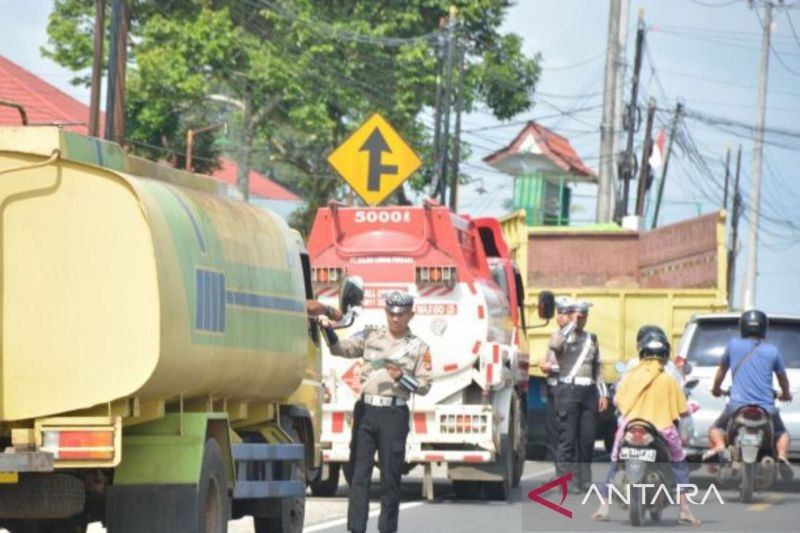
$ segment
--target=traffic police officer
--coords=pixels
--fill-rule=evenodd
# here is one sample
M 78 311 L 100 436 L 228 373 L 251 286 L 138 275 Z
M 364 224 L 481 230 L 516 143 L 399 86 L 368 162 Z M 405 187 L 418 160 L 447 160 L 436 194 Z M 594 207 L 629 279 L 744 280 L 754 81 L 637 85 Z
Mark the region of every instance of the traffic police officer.
M 560 476 L 572 471 L 577 478 L 576 491 L 586 491 L 591 481 L 591 467 L 598 411 L 604 411 L 608 404 L 608 391 L 600 373 L 600 355 L 597 337 L 585 330 L 589 308 L 588 302 L 578 301 L 571 306 L 571 321 L 553 336 L 548 357 L 557 360 L 560 372 L 554 395 L 559 433 L 557 457 L 557 472 Z
M 554 395 L 555 387 L 558 382 L 559 368 L 552 351 L 548 351 L 545 361 L 540 364 L 540 369 L 547 374 L 547 404 L 545 414 L 546 444 L 546 458 L 555 462 L 558 443 L 558 428 Z M 570 322 L 572 301 L 569 297 L 563 296 L 556 300 L 556 315 L 555 319 L 559 330 Z M 559 333 L 557 329 L 551 337 L 549 344 L 553 345 Z
M 409 427 L 409 410 L 407 404 L 412 393 L 425 395 L 430 389 L 431 357 L 427 344 L 410 332 L 408 325 L 413 316 L 413 296 L 395 291 L 386 297 L 387 328 L 369 328 L 343 341 L 339 341 L 334 331 L 323 317 L 320 321 L 332 354 L 348 358 L 363 357 L 364 363 L 361 374 L 361 397 L 354 407 L 354 423 L 350 462 L 353 468 L 348 507 L 348 531 L 360 532 L 366 531 L 368 514 L 370 485 L 376 449 L 378 453 L 382 487 L 381 510 L 378 527 L 381 532 L 397 532 L 402 471 L 405 461 L 405 448 Z

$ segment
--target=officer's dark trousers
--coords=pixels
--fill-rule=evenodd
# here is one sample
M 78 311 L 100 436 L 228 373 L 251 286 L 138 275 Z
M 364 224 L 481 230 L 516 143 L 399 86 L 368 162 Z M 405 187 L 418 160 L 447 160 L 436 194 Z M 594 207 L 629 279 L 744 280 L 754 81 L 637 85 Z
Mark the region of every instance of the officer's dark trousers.
M 559 383 L 555 389 L 556 406 L 559 429 L 559 439 L 557 457 L 557 473 L 561 475 L 572 472 L 579 486 L 591 483 L 591 464 L 593 453 L 598 413 L 598 395 L 595 385 L 584 386 Z
M 356 405 L 355 412 L 356 425 L 351 443 L 351 461 L 353 471 L 349 494 L 348 521 L 348 531 L 365 531 L 368 517 L 370 484 L 372 474 L 375 451 L 378 452 L 382 493 L 381 502 L 381 510 L 378 527 L 381 532 L 397 532 L 401 485 L 402 470 L 404 465 L 406 440 L 409 430 L 409 411 L 407 407 L 381 407 L 366 405 L 359 401 Z
M 546 460 L 556 462 L 558 445 L 558 428 L 554 392 L 554 386 L 547 385 L 547 403 L 545 413 L 546 443 Z

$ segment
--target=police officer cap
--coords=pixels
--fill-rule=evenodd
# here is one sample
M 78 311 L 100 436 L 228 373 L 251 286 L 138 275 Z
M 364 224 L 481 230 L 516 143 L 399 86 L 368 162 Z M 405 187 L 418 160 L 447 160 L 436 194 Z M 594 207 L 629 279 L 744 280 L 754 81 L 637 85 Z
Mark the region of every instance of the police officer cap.
M 578 312 L 584 314 L 588 314 L 591 304 L 586 301 L 574 301 L 571 307 L 573 312 Z
M 406 312 L 413 307 L 414 299 L 410 294 L 397 291 L 394 291 L 387 295 L 385 299 L 386 309 L 391 312 L 398 313 Z
M 570 312 L 573 303 L 572 299 L 566 296 L 562 296 L 556 299 L 556 310 L 560 313 L 566 313 Z

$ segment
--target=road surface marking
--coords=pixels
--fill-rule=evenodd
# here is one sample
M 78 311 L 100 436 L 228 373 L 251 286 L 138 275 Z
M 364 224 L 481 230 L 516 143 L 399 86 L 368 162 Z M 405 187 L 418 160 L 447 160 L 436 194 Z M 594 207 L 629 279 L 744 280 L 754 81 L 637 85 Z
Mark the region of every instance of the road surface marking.
M 784 499 L 785 496 L 778 494 L 768 495 L 769 499 L 773 501 L 767 502 L 751 505 L 747 507 L 747 511 L 751 511 L 758 512 L 762 511 L 770 507 L 772 504 Z

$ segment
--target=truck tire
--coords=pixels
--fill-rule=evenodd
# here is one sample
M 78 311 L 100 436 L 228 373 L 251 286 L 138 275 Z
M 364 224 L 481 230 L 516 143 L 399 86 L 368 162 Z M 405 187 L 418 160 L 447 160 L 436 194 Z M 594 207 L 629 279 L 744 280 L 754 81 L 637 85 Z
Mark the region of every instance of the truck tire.
M 198 488 L 198 522 L 201 533 L 226 533 L 228 521 L 230 517 L 231 501 L 228 491 L 226 473 L 222 458 L 222 453 L 216 440 L 210 437 L 206 442 L 203 456 L 203 460 Z
M 512 483 L 514 464 L 513 466 L 514 455 L 511 442 L 511 435 L 502 435 L 501 442 L 500 452 L 497 456 L 497 462 L 502 465 L 502 480 L 483 482 L 483 487 L 486 495 L 490 500 L 499 501 L 508 501 L 510 497 L 512 489 Z
M 526 405 L 517 396 L 512 403 L 511 418 L 510 425 L 512 442 L 514 447 L 514 458 L 512 482 L 512 488 L 517 488 L 520 484 L 525 465 L 527 453 L 527 426 L 526 421 L 527 417 L 522 414 L 522 405 Z
M 255 529 L 256 533 L 302 533 L 304 524 L 305 506 L 305 493 L 301 497 L 281 499 L 277 506 L 278 512 L 277 516 L 263 517 L 254 517 Z M 305 455 L 298 466 L 299 479 L 305 483 L 306 479 L 306 464 Z M 302 443 L 298 431 L 294 430 L 290 433 L 294 443 Z
M 320 497 L 329 497 L 334 496 L 338 489 L 341 465 L 338 463 L 330 463 L 328 466 L 329 475 L 327 479 L 323 480 L 317 480 L 311 484 L 311 490 L 313 496 Z
M 18 484 L 0 486 L 0 509 L 3 513 L 0 518 L 23 519 L 55 519 L 68 518 L 81 512 L 85 505 L 85 489 L 83 481 L 75 477 L 65 474 L 28 474 L 19 476 Z

